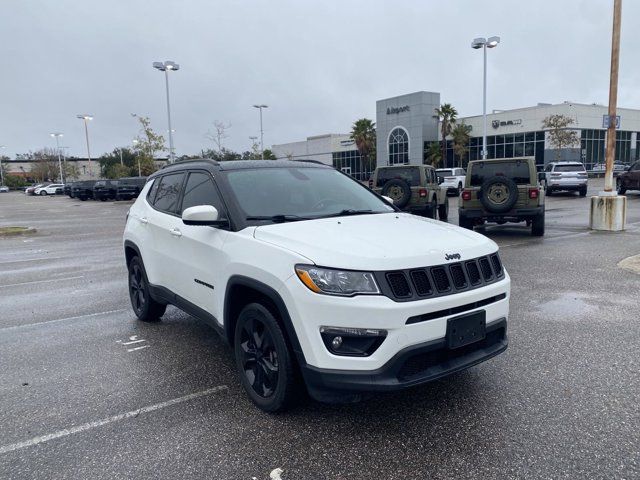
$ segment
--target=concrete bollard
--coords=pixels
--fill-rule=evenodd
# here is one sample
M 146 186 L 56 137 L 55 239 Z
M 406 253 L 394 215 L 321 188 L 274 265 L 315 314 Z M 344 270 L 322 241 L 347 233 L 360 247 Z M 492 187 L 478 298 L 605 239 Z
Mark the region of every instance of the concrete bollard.
M 621 196 L 614 194 L 608 194 L 608 192 L 600 192 L 599 195 L 591 197 L 590 217 L 590 228 L 594 230 L 603 231 L 621 231 L 625 229 L 626 215 L 626 196 Z

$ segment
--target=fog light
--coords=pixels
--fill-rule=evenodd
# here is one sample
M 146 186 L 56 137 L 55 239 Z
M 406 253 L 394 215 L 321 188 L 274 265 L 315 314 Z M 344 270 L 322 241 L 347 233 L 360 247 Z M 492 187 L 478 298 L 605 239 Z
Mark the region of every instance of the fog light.
M 387 331 L 380 329 L 362 329 L 358 328 L 326 327 L 324 326 L 320 328 L 321 337 L 326 347 L 332 354 L 344 356 L 370 356 L 382 343 L 387 335 Z

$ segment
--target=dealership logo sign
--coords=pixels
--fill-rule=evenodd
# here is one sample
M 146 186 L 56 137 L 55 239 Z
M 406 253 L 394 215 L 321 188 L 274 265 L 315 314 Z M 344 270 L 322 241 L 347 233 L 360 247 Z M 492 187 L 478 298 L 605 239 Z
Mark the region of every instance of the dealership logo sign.
M 521 119 L 517 119 L 515 120 L 508 120 L 504 121 L 498 120 L 493 120 L 492 122 L 492 126 L 495 130 L 496 129 L 502 126 L 510 126 L 519 125 L 523 124 Z
M 405 112 L 410 110 L 410 106 L 408 105 L 404 105 L 406 106 L 398 107 L 388 107 L 387 110 L 387 115 L 393 114 L 397 114 Z

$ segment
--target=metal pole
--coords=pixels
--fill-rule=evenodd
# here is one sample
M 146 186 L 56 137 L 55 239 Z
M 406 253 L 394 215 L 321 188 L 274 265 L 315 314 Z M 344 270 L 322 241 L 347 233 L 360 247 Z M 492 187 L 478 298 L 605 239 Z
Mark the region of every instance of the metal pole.
M 605 184 L 604 191 L 610 193 L 613 189 L 613 166 L 615 158 L 616 117 L 619 60 L 620 40 L 621 8 L 622 0 L 614 0 L 613 28 L 611 57 L 610 76 L 609 105 L 608 109 L 609 121 L 607 132 Z
M 169 95 L 169 84 L 168 73 L 169 69 L 165 67 L 166 94 L 167 108 L 168 117 L 169 139 L 170 146 L 169 159 L 169 163 L 174 163 L 174 150 L 172 129 L 171 122 L 170 106 Z
M 486 140 L 487 132 L 486 105 L 487 74 L 487 48 L 486 43 L 483 46 L 484 63 L 483 76 L 483 133 L 482 156 L 483 160 L 486 160 L 487 156 L 487 138 Z
M 0 185 L 4 185 L 4 177 L 2 165 L 2 156 L 0 153 Z
M 55 135 L 56 142 L 57 148 L 57 154 L 59 162 L 60 180 L 61 183 L 64 183 L 63 174 L 62 164 L 60 148 L 59 143 L 59 136 Z
M 89 139 L 87 122 L 88 122 L 87 118 L 84 118 L 85 133 L 86 139 L 87 149 L 88 159 L 88 163 L 89 175 L 91 178 L 92 174 L 92 171 L 90 149 Z
M 264 155 L 263 136 L 263 122 L 262 111 L 263 109 L 261 105 L 259 109 L 260 111 L 260 122 L 261 142 L 261 159 L 264 160 Z
M 122 148 L 119 148 L 120 159 L 122 167 L 124 165 L 123 162 L 123 157 Z

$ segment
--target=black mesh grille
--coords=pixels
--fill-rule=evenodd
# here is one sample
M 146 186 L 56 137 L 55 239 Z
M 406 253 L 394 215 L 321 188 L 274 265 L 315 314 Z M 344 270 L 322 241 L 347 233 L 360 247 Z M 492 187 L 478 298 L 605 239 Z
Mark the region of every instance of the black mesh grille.
M 437 290 L 440 292 L 445 292 L 450 290 L 451 288 L 447 274 L 444 267 L 436 267 L 431 269 L 431 273 Z
M 467 282 L 462 266 L 459 264 L 454 264 L 450 266 L 450 272 L 454 285 L 456 289 L 463 289 L 467 287 Z
M 400 272 L 391 272 L 386 275 L 388 281 L 392 291 L 395 296 L 399 298 L 405 298 L 410 296 L 411 292 L 410 287 L 404 273 Z
M 430 281 L 427 274 L 424 270 L 418 270 L 416 271 L 412 271 L 411 274 L 412 281 L 418 295 L 423 296 L 430 295 L 433 291 Z
M 491 266 L 487 257 L 483 257 L 479 259 L 480 266 L 485 281 L 490 281 L 493 276 Z
M 496 275 L 498 277 L 502 275 L 502 267 L 500 259 L 498 255 L 499 254 L 495 254 L 491 255 L 491 261 L 493 265 L 494 271 Z
M 472 285 L 476 285 L 481 282 L 481 278 L 479 269 L 477 264 L 474 260 L 466 263 L 467 272 L 469 277 L 469 280 Z

